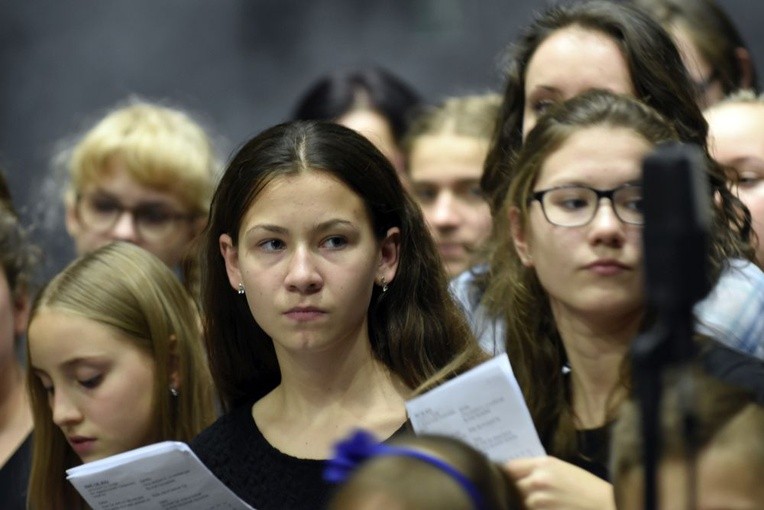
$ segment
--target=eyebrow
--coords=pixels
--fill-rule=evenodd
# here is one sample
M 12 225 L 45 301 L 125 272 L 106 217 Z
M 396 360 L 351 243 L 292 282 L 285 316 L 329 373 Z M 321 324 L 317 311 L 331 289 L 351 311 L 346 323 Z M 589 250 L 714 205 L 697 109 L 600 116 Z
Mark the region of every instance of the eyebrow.
M 137 208 L 158 207 L 173 208 L 174 205 L 166 201 L 157 199 L 153 200 L 139 201 L 130 207 L 134 209 Z M 124 203 L 114 194 L 108 191 L 98 188 L 93 191 L 94 195 L 109 199 L 119 203 L 120 205 L 124 206 Z
M 581 180 L 575 180 L 565 181 L 545 186 L 550 188 L 563 187 L 588 187 L 596 189 L 603 189 L 595 187 L 589 183 Z M 641 186 L 643 183 L 641 178 L 635 178 L 630 180 L 627 180 L 613 187 L 613 189 L 626 185 L 636 185 Z
M 355 229 L 357 229 L 356 225 L 351 221 L 342 219 L 332 219 L 317 224 L 312 227 L 312 230 L 318 232 L 323 232 L 340 226 Z M 247 235 L 257 230 L 264 230 L 276 234 L 285 235 L 289 233 L 288 229 L 278 225 L 262 223 L 264 224 L 257 224 L 248 229 L 245 235 Z
M 764 163 L 764 159 L 760 157 L 756 156 L 748 155 L 740 156 L 732 159 L 730 163 L 723 166 L 729 166 L 744 163 Z
M 101 362 L 101 356 L 97 355 L 92 356 L 84 357 L 81 356 L 68 360 L 60 365 L 60 367 L 63 371 L 67 371 L 71 370 L 78 365 L 84 363 L 88 364 Z M 43 375 L 47 377 L 51 376 L 44 370 L 33 365 L 32 364 L 31 369 L 36 375 Z
M 541 84 L 543 85 L 537 85 L 535 86 L 531 89 L 525 89 L 532 93 L 536 93 L 538 91 L 549 92 L 559 94 L 561 90 L 557 87 L 549 85 L 545 85 Z

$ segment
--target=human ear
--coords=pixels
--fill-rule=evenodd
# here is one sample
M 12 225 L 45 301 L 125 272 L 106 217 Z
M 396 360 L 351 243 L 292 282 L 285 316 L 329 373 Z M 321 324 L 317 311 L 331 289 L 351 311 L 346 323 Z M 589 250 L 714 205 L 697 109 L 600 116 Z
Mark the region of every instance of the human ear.
M 230 235 L 226 234 L 221 234 L 219 238 L 219 245 L 222 257 L 223 257 L 227 274 L 228 275 L 229 283 L 233 289 L 238 291 L 239 287 L 242 282 L 241 271 L 240 273 L 238 262 L 238 248 L 233 245 L 233 241 Z
M 14 297 L 13 304 L 13 317 L 14 335 L 18 337 L 24 334 L 26 330 L 30 311 L 30 300 L 25 288 L 20 290 L 17 297 Z
M 75 198 L 71 193 L 67 193 L 64 201 L 65 213 L 65 227 L 70 237 L 76 240 L 82 232 L 82 227 L 78 216 L 76 210 Z
M 190 220 L 190 239 L 194 239 L 198 237 L 203 231 L 207 224 L 208 219 L 206 215 L 200 215 Z
M 523 265 L 528 268 L 533 267 L 531 248 L 521 214 L 520 210 L 516 207 L 511 207 L 508 214 L 510 230 L 515 250 Z
M 743 89 L 748 89 L 752 87 L 753 83 L 753 65 L 750 53 L 746 48 L 741 47 L 737 47 L 734 51 L 737 62 L 740 72 L 740 83 L 735 84 L 736 88 Z
M 397 227 L 391 227 L 387 232 L 385 237 L 380 244 L 380 261 L 376 277 L 388 284 L 395 278 L 400 258 L 400 229 Z

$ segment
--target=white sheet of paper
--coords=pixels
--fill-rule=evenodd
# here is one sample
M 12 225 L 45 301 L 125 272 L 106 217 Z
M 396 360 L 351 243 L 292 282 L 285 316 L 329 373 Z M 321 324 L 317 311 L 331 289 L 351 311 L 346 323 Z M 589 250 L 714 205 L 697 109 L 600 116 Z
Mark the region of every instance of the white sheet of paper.
M 523 396 L 506 355 L 502 354 L 441 385 L 422 395 L 410 400 L 406 404 L 409 418 L 417 434 L 427 433 L 444 435 L 460 439 L 486 454 L 491 460 L 502 463 L 511 459 L 523 457 L 542 456 L 546 454 L 538 436 Z
M 167 441 L 143 447 L 79 466 L 67 470 L 67 478 L 94 510 L 147 510 L 151 509 L 174 510 L 183 509 L 206 510 L 254 510 L 239 498 L 209 471 L 185 443 Z

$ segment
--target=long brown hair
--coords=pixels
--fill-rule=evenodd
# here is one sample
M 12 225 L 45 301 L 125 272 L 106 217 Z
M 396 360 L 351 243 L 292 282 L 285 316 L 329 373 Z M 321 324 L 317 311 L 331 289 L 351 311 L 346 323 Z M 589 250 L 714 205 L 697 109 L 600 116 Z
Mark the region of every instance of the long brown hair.
M 461 311 L 450 296 L 446 274 L 420 209 L 402 186 L 390 162 L 366 139 L 352 130 L 332 123 L 315 121 L 295 121 L 270 128 L 246 143 L 229 163 L 213 199 L 205 240 L 202 287 L 206 343 L 213 375 L 223 404 L 228 409 L 269 392 L 280 383 L 280 372 L 272 341 L 255 321 L 246 302 L 231 288 L 219 246 L 220 235 L 227 234 L 237 243 L 243 218 L 260 193 L 273 179 L 302 172 L 325 172 L 337 178 L 355 192 L 366 206 L 375 236 L 380 241 L 392 226 L 400 229 L 400 261 L 396 276 L 386 292 L 375 286 L 368 310 L 368 331 L 374 355 L 412 389 L 443 369 L 444 378 L 473 365 L 482 355 Z
M 552 445 L 550 453 L 564 457 L 574 454 L 577 446 L 568 388 L 562 371 L 567 358 L 550 306 L 549 299 L 534 270 L 523 265 L 514 248 L 508 217 L 510 208 L 516 208 L 520 213 L 520 221 L 526 223 L 528 213 L 528 199 L 546 159 L 560 148 L 572 134 L 579 130 L 595 126 L 620 127 L 630 129 L 653 145 L 665 141 L 678 140 L 678 135 L 672 125 L 652 109 L 634 99 L 601 91 L 587 92 L 555 107 L 542 117 L 529 135 L 515 162 L 516 173 L 511 185 L 501 214 L 496 217 L 497 244 L 491 256 L 493 274 L 484 301 L 490 312 L 505 321 L 507 351 L 538 431 L 546 443 Z
M 481 181 L 481 187 L 488 198 L 493 214 L 498 213 L 515 172 L 511 157 L 523 143 L 522 125 L 525 100 L 525 82 L 528 65 L 539 46 L 556 31 L 568 27 L 577 26 L 604 34 L 613 39 L 620 48 L 629 69 L 636 96 L 671 122 L 681 141 L 695 144 L 706 150 L 707 124 L 696 101 L 695 88 L 684 66 L 679 53 L 667 32 L 647 13 L 629 4 L 600 0 L 591 0 L 554 6 L 539 15 L 512 47 L 502 105 Z M 718 250 L 723 250 L 726 257 L 752 257 L 752 251 L 748 243 L 751 230 L 750 215 L 745 207 L 726 185 L 726 172 L 718 165 L 710 162 L 708 178 L 721 206 L 717 222 L 725 228 L 718 230 L 719 235 L 727 237 L 726 241 L 714 247 Z

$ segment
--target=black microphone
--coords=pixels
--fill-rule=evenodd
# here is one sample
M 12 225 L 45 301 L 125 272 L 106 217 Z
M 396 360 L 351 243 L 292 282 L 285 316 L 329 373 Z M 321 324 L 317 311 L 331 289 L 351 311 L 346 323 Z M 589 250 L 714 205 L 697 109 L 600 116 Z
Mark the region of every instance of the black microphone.
M 661 399 L 664 369 L 670 366 L 686 370 L 694 353 L 693 330 L 694 323 L 693 306 L 710 291 L 709 256 L 711 221 L 711 195 L 706 173 L 707 156 L 698 146 L 678 143 L 660 145 L 643 160 L 643 204 L 644 220 L 643 243 L 646 303 L 654 320 L 650 328 L 635 339 L 631 351 L 635 394 L 640 401 L 643 444 L 645 510 L 657 509 L 657 467 L 660 459 L 661 439 L 659 431 Z M 694 445 L 691 411 L 686 412 L 686 435 L 688 451 L 693 451 Z M 691 488 L 690 500 L 695 493 Z
M 660 145 L 643 160 L 643 208 L 645 221 L 643 235 L 646 299 L 649 308 L 657 314 L 658 318 L 673 324 L 677 321 L 691 321 L 692 307 L 709 293 L 711 287 L 709 269 L 709 254 L 711 222 L 711 195 L 706 170 L 707 156 L 698 146 L 676 142 Z M 667 349 L 669 354 L 677 362 L 688 358 L 691 350 L 690 346 L 675 345 Z

